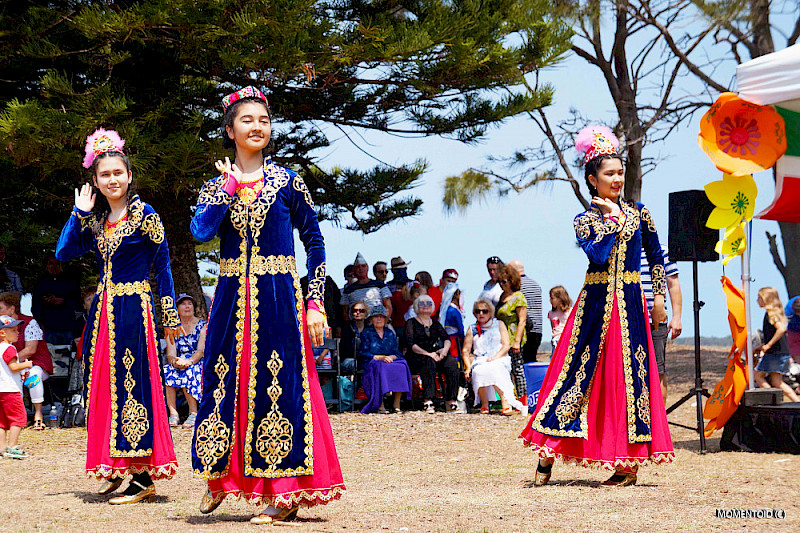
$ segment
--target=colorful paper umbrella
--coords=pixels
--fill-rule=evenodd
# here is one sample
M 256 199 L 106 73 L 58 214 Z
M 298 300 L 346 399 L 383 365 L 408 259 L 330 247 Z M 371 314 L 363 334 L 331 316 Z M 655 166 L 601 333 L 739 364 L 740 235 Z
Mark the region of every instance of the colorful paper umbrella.
M 718 229 L 731 227 L 741 222 L 742 218 L 748 221 L 752 220 L 755 206 L 755 200 L 758 192 L 756 184 L 751 175 L 735 176 L 724 172 L 722 180 L 709 183 L 704 187 L 707 197 L 715 206 L 706 223 L 707 228 Z
M 744 222 L 728 229 L 725 234 L 723 240 L 718 241 L 715 247 L 715 251 L 719 254 L 725 256 L 723 260 L 723 265 L 727 265 L 728 262 L 735 257 L 742 254 L 745 250 L 747 245 Z
M 741 99 L 734 93 L 727 92 L 722 94 L 701 119 L 700 131 L 697 141 L 718 169 L 736 176 L 740 176 L 771 168 L 786 151 L 787 147 L 784 120 L 771 106 L 762 106 Z

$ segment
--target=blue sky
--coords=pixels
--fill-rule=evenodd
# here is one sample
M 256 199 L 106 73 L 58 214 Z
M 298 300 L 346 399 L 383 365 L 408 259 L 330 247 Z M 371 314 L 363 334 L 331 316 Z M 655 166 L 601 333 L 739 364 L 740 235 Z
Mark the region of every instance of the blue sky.
M 484 259 L 491 255 L 522 260 L 528 273 L 546 290 L 562 283 L 574 299 L 581 288 L 588 260 L 577 246 L 571 221 L 582 208 L 567 185 L 556 183 L 470 207 L 464 215 L 445 215 L 442 208 L 443 179 L 469 168 L 483 166 L 488 155 L 501 156 L 529 146 L 538 146 L 542 139 L 535 125 L 522 118 L 512 119 L 491 130 L 483 144 L 470 145 L 439 138 L 401 138 L 373 132 L 361 132 L 366 142 L 360 145 L 380 159 L 391 164 L 407 163 L 423 157 L 431 167 L 414 193 L 424 201 L 422 214 L 366 236 L 325 223 L 322 228 L 325 235 L 329 272 L 341 286 L 343 269 L 360 251 L 369 263 L 399 256 L 410 262 L 409 275 L 421 270 L 429 271 L 436 282 L 445 268 L 456 268 L 460 275 L 459 284 L 470 307 L 487 278 Z M 645 155 L 664 155 L 666 159 L 644 179 L 642 200 L 653 212 L 662 242 L 667 240 L 669 192 L 702 188 L 707 183 L 722 177 L 695 142 L 702 113 L 673 133 L 667 142 L 645 148 Z M 613 121 L 613 105 L 598 70 L 573 56 L 542 77 L 556 86 L 555 102 L 549 111 L 553 118 L 566 117 L 571 106 L 593 119 Z M 725 304 L 719 280 L 724 268 L 721 262 L 699 264 L 699 298 L 707 303 L 701 312 L 700 329 L 703 336 L 725 336 L 729 334 Z M 761 286 L 774 285 L 786 301 L 785 286 L 771 258 L 764 232 L 778 233 L 777 223 L 755 220 L 752 249 L 752 271 L 754 292 Z M 371 167 L 375 162 L 342 138 L 323 153 L 322 166 Z M 691 263 L 678 263 L 684 298 L 683 336 L 693 336 Z M 771 203 L 774 187 L 770 171 L 755 175 L 759 190 L 756 213 Z M 739 284 L 742 263 L 737 258 L 723 271 Z M 753 320 L 759 324 L 763 313 L 753 304 Z M 304 264 L 302 245 L 297 241 L 298 264 Z M 334 130 L 325 130 L 333 140 L 342 136 Z M 549 339 L 549 326 L 545 325 L 544 338 Z M 718 78 L 729 80 L 732 71 Z

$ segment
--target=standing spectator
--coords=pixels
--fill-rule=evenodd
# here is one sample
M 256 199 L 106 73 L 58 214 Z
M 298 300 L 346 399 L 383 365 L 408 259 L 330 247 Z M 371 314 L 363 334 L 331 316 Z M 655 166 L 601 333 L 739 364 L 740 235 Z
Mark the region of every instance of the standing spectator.
M 481 405 L 480 414 L 489 414 L 489 404 L 488 393 L 492 389 L 497 393 L 502 405 L 502 414 L 507 416 L 513 414 L 512 406 L 521 411 L 524 405 L 514 397 L 514 387 L 510 379 L 511 361 L 508 352 L 510 345 L 508 331 L 504 323 L 495 317 L 495 309 L 488 300 L 480 299 L 473 304 L 473 313 L 477 322 L 467 330 L 462 353 L 465 364 L 465 376 L 471 381 L 475 397 L 475 406 L 480 401 Z
M 21 431 L 27 424 L 27 418 L 20 388 L 20 384 L 24 376 L 21 372 L 31 368 L 32 361 L 20 362 L 16 349 L 12 344 L 17 340 L 18 332 L 17 327 L 21 325 L 20 321 L 3 314 L 0 318 L 0 450 L 4 457 L 19 459 L 27 457 L 26 453 L 18 447 L 18 441 Z
M 386 262 L 382 261 L 377 261 L 373 266 L 373 274 L 376 280 L 385 283 L 388 276 L 388 267 Z
M 426 294 L 424 289 L 421 285 L 414 283 L 416 284 L 408 288 L 403 289 L 403 298 L 406 299 L 412 303 L 409 308 L 404 315 L 404 322 L 406 322 L 412 318 L 416 317 L 416 313 L 413 306 L 413 302 L 420 296 Z
M 330 275 L 326 275 L 324 289 L 324 306 L 328 322 L 328 326 L 333 332 L 333 337 L 337 338 L 341 337 L 341 327 L 344 320 L 342 315 L 341 300 L 341 292 L 335 281 Z M 302 292 L 305 299 L 308 297 L 308 275 L 304 275 L 300 280 Z
M 478 298 L 487 299 L 497 308 L 501 293 L 503 292 L 502 288 L 498 282 L 498 269 L 504 264 L 498 256 L 492 256 L 486 259 L 486 265 L 490 278 L 484 285 L 483 289 Z
M 433 298 L 435 303 L 434 312 L 434 316 L 439 316 L 443 294 L 447 286 L 451 283 L 455 283 L 458 278 L 458 273 L 455 269 L 449 268 L 444 270 L 440 279 L 438 286 L 431 287 L 428 291 L 428 294 Z M 463 303 L 462 302 L 458 302 L 459 306 Z
M 442 296 L 442 291 L 436 286 L 434 286 L 432 277 L 428 271 L 420 271 L 415 276 L 415 280 L 421 287 L 425 294 L 429 296 L 434 301 L 434 307 L 432 313 L 434 317 L 438 316 L 438 310 L 440 307 Z
M 456 283 L 450 283 L 446 287 L 443 293 L 443 302 L 450 304 L 442 305 L 437 318 L 444 327 L 451 341 L 450 354 L 453 357 L 458 358 L 461 352 L 465 335 L 462 311 L 460 306 L 461 292 Z
M 668 335 L 672 339 L 678 338 L 682 331 L 681 315 L 682 309 L 682 296 L 678 277 L 679 273 L 677 265 L 669 260 L 667 246 L 661 245 L 664 261 L 667 290 L 672 308 L 672 318 L 668 323 L 666 318 L 658 324 L 651 324 L 651 333 L 663 399 L 666 403 L 668 393 L 665 363 L 665 354 Z M 654 303 L 651 272 L 644 249 L 641 251 L 641 284 L 648 306 L 648 310 L 651 315 Z
M 400 256 L 391 258 L 391 268 L 393 275 L 393 279 L 387 285 L 391 291 L 392 309 L 392 325 L 396 328 L 403 328 L 405 323 L 405 316 L 413 301 L 408 299 L 408 288 L 416 282 L 408 279 L 407 272 L 408 264 Z
M 567 291 L 561 284 L 550 289 L 549 294 L 551 309 L 547 315 L 551 325 L 551 336 L 552 352 L 554 353 L 572 309 L 572 301 Z
M 349 320 L 343 323 L 340 345 L 340 367 L 342 372 L 347 374 L 355 372 L 355 358 L 358 352 L 361 338 L 360 335 L 366 326 L 366 322 L 369 312 L 369 306 L 362 300 L 357 302 L 350 307 L 350 315 Z
M 355 270 L 355 266 L 351 264 L 344 267 L 343 275 L 344 273 L 345 282 L 341 290 L 342 296 L 344 293 L 344 291 L 348 286 L 356 281 Z
M 527 396 L 527 390 L 522 357 L 522 349 L 526 342 L 526 333 L 525 326 L 527 318 L 527 302 L 520 290 L 520 276 L 517 270 L 501 263 L 497 270 L 498 284 L 502 289 L 496 313 L 497 318 L 504 322 L 508 329 L 511 346 L 510 352 L 513 374 L 517 398 Z
M 369 399 L 368 403 L 362 408 L 362 414 L 377 411 L 383 413 L 387 412 L 383 404 L 383 396 L 389 392 L 393 393 L 393 412 L 397 413 L 401 412 L 400 404 L 403 392 L 410 394 L 411 390 L 411 375 L 408 365 L 401 355 L 397 337 L 393 331 L 387 327 L 388 322 L 385 309 L 381 306 L 377 306 L 371 309 L 370 315 L 371 323 L 361 332 L 361 341 L 358 353 L 360 365 L 364 370 L 362 382 L 363 388 Z
M 390 316 L 392 311 L 391 300 L 391 293 L 388 287 L 382 282 L 368 278 L 369 266 L 361 253 L 358 253 L 354 262 L 356 281 L 348 285 L 344 290 L 342 295 L 341 304 L 343 308 L 343 314 L 345 317 L 349 316 L 349 307 L 358 301 L 364 300 L 370 308 L 380 305 L 385 307 Z
M 201 383 L 203 367 L 202 363 L 204 352 L 206 332 L 205 327 L 206 321 L 197 316 L 197 308 L 193 297 L 185 292 L 178 295 L 177 308 L 182 327 L 186 335 L 179 337 L 175 343 L 167 343 L 166 349 L 167 363 L 163 366 L 166 395 L 166 401 L 169 412 L 169 426 L 178 426 L 179 417 L 176 405 L 176 392 L 181 388 L 189 408 L 189 414 L 183 425 L 184 428 L 193 428 L 197 416 L 198 404 L 202 397 L 202 387 Z
M 795 296 L 788 301 L 784 311 L 788 319 L 787 334 L 787 339 L 789 347 L 789 351 L 791 356 L 795 362 L 800 364 L 800 296 Z
M 20 293 L 14 292 L 0 293 L 0 315 L 6 315 L 23 322 L 18 325 L 18 340 L 13 343 L 16 348 L 20 364 L 29 360 L 33 363 L 29 374 L 39 376 L 39 383 L 30 389 L 31 402 L 35 409 L 33 430 L 44 430 L 45 426 L 43 422 L 42 405 L 44 401 L 44 387 L 43 383 L 53 372 L 53 361 L 44 338 L 42 330 L 34 318 L 18 312 L 20 305 Z
M 525 274 L 525 268 L 522 262 L 518 260 L 512 260 L 507 264 L 511 267 L 517 270 L 520 275 L 520 290 L 525 298 L 527 303 L 526 335 L 527 339 L 523 349 L 523 361 L 526 363 L 535 362 L 537 358 L 538 349 L 541 343 L 543 323 L 542 294 L 540 285 L 534 280 Z
M 62 264 L 53 254 L 47 257 L 46 274 L 37 282 L 32 292 L 32 314 L 36 319 L 43 331 L 47 342 L 56 345 L 70 345 L 74 338 L 74 333 L 80 312 L 80 285 L 74 278 L 63 271 Z
M 7 256 L 6 255 L 6 249 L 4 245 L 0 243 L 0 292 L 14 292 L 25 293 L 19 276 L 13 271 L 6 267 Z
M 772 287 L 764 287 L 758 291 L 757 304 L 765 310 L 762 328 L 763 345 L 756 350 L 756 354 L 760 356 L 755 373 L 754 380 L 760 388 L 780 388 L 791 402 L 800 402 L 800 398 L 789 385 L 784 382 L 783 374 L 788 370 L 791 358 L 789 354 L 788 342 L 785 335 L 788 321 L 779 297 L 777 290 Z
M 430 414 L 435 412 L 433 401 L 436 397 L 436 374 L 443 374 L 445 378 L 445 384 L 444 397 L 446 401 L 446 411 L 454 413 L 457 409 L 456 397 L 458 386 L 459 369 L 457 358 L 449 357 L 450 341 L 444 328 L 439 321 L 431 318 L 434 305 L 431 297 L 427 295 L 417 297 L 413 305 L 416 316 L 406 322 L 406 336 L 409 348 L 407 354 L 412 366 L 421 377 L 423 388 L 423 409 Z

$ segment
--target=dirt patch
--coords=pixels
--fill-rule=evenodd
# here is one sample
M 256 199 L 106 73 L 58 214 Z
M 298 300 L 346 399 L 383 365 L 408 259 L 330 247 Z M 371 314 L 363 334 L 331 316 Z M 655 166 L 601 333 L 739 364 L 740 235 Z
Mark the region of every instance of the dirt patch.
M 408 413 L 397 415 L 341 414 L 330 416 L 348 491 L 340 502 L 301 511 L 295 531 L 435 531 L 440 532 L 505 531 L 797 531 L 800 521 L 797 484 L 800 456 L 719 452 L 719 433 L 708 441 L 710 453 L 700 456 L 697 434 L 682 428 L 671 429 L 677 455 L 675 464 L 642 469 L 637 486 L 624 488 L 599 487 L 607 472 L 557 464 L 549 486 L 532 488 L 536 458 L 516 439 L 525 422 L 525 417 Z M 232 531 L 255 527 L 246 522 L 256 509 L 240 501 L 226 502 L 211 516 L 201 516 L 197 510 L 205 482 L 193 478 L 189 470 L 190 430 L 175 429 L 173 433 L 181 469 L 173 480 L 157 483 L 159 496 L 156 503 L 117 507 L 108 506 L 106 497 L 95 495 L 100 482 L 84 477 L 85 430 L 24 431 L 20 442 L 32 456 L 24 461 L 0 460 L 0 529 L 8 531 Z M 692 347 L 674 346 L 668 348 L 667 371 L 671 378 L 669 405 L 693 387 L 694 363 Z M 709 348 L 702 353 L 706 389 L 711 389 L 724 372 L 727 350 Z M 715 509 L 784 509 L 784 520 L 716 518 Z M 690 400 L 669 417 L 671 421 L 694 426 L 695 408 Z

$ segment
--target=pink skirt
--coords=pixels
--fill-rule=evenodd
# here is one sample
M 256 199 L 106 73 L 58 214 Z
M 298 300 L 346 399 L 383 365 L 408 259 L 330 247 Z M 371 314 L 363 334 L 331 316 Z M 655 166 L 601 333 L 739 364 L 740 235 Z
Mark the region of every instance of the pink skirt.
M 526 446 L 530 447 L 542 458 L 553 458 L 587 467 L 593 466 L 611 470 L 635 471 L 639 466 L 672 462 L 674 455 L 654 354 L 649 326 L 647 330 L 649 353 L 648 358 L 651 419 L 651 442 L 633 443 L 628 442 L 626 395 L 623 369 L 621 331 L 616 296 L 605 344 L 597 363 L 594 385 L 590 393 L 587 422 L 588 438 L 564 438 L 545 435 L 530 427 L 544 401 L 540 402 L 520 436 Z M 560 341 L 552 358 L 539 395 L 540 399 L 546 398 L 554 386 L 563 366 L 569 343 Z M 569 339 L 574 325 L 576 309 L 574 307 L 560 339 Z M 649 321 L 646 305 L 644 320 Z
M 225 477 L 208 481 L 208 488 L 215 499 L 222 495 L 242 498 L 255 505 L 269 505 L 290 508 L 296 506 L 309 507 L 328 503 L 341 497 L 346 492 L 324 400 L 321 390 L 306 325 L 305 312 L 303 312 L 303 334 L 305 338 L 305 357 L 309 381 L 313 431 L 313 475 L 276 478 L 249 477 L 245 475 L 243 445 L 246 433 L 247 415 L 247 386 L 249 382 L 251 347 L 249 304 L 245 309 L 244 343 L 240 365 L 238 413 L 233 446 L 230 455 L 231 465 Z M 247 299 L 250 298 L 248 279 Z
M 140 457 L 111 457 L 110 450 L 111 403 L 109 347 L 109 326 L 107 318 L 107 302 L 104 294 L 97 335 L 95 352 L 92 360 L 90 402 L 87 412 L 87 446 L 86 469 L 88 475 L 101 479 L 106 479 L 145 472 L 149 473 L 152 479 L 171 478 L 178 468 L 168 421 L 157 352 L 150 308 L 148 308 L 147 354 L 150 372 L 150 384 L 152 393 L 153 439 L 153 455 Z

